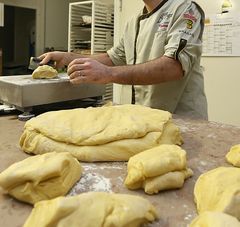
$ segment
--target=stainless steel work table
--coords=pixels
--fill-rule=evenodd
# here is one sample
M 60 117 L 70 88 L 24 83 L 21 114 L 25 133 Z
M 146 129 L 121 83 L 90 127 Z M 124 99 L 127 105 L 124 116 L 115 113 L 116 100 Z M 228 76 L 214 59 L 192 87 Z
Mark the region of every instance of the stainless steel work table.
M 70 195 L 74 195 L 82 192 L 98 190 L 120 193 L 126 193 L 140 195 L 146 198 L 156 206 L 160 217 L 158 221 L 149 226 L 172 227 L 186 227 L 197 214 L 193 198 L 193 191 L 195 182 L 200 174 L 216 167 L 221 166 L 229 166 L 225 160 L 225 155 L 229 150 L 231 146 L 240 143 L 240 127 L 233 126 L 212 122 L 179 118 L 175 115 L 174 121 L 180 128 L 184 139 L 184 143 L 182 147 L 187 151 L 188 165 L 194 172 L 194 176 L 186 181 L 183 188 L 179 190 L 174 190 L 162 192 L 156 195 L 146 195 L 142 190 L 132 191 L 127 190 L 123 184 L 127 172 L 125 162 L 93 163 L 82 163 L 84 170 L 83 176 L 73 189 L 71 190 Z M 21 151 L 18 144 L 20 136 L 23 130 L 24 122 L 17 120 L 17 116 L 9 115 L 7 116 L 0 116 L 0 172 L 15 162 L 25 159 L 28 155 Z M 23 225 L 26 219 L 31 212 L 32 206 L 18 201 L 9 196 L 4 195 L 0 191 L 0 226 L 5 227 L 19 227 Z

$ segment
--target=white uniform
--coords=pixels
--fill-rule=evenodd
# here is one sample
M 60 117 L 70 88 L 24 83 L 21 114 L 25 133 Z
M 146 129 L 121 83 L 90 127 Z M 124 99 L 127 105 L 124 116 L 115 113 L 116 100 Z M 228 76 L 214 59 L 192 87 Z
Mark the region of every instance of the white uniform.
M 167 82 L 155 85 L 135 85 L 135 103 L 169 111 L 180 115 L 191 116 L 204 119 L 207 119 L 207 102 L 204 90 L 204 82 L 202 72 L 200 65 L 200 60 L 202 49 L 202 44 L 201 40 L 204 26 L 204 13 L 200 7 L 195 3 L 189 0 L 163 0 L 156 9 L 147 14 L 145 7 L 142 12 L 131 19 L 127 24 L 122 38 L 117 46 L 109 50 L 108 54 L 112 61 L 116 65 L 130 65 L 142 63 L 158 58 L 164 55 L 179 60 L 184 71 L 184 76 L 182 80 Z

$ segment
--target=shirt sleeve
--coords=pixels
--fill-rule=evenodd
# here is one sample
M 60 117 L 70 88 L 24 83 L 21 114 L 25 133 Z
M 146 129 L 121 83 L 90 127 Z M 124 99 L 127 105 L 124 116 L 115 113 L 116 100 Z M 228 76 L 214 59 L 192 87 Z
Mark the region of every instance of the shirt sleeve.
M 176 18 L 172 24 L 169 30 L 167 37 L 167 41 L 165 47 L 165 51 L 164 55 L 175 59 L 180 61 L 185 75 L 187 75 L 192 68 L 195 61 L 198 61 L 201 56 L 202 50 L 202 35 L 204 27 L 204 18 L 205 18 L 203 10 L 197 4 L 193 2 L 187 6 L 181 7 L 177 10 L 174 16 Z
M 126 60 L 124 44 L 124 37 L 122 37 L 119 42 L 116 46 L 111 48 L 111 49 L 107 51 L 107 53 L 112 61 L 114 65 L 126 65 Z

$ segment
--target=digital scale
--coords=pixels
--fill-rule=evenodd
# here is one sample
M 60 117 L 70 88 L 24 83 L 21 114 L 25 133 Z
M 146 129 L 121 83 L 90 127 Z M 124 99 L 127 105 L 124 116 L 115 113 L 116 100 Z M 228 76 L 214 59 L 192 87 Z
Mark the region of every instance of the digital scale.
M 39 109 L 44 108 L 51 109 L 51 107 L 56 107 L 64 109 L 66 107 L 70 107 L 74 103 L 73 107 L 86 107 L 86 100 L 89 100 L 88 104 L 91 105 L 92 103 L 102 101 L 102 97 L 105 93 L 105 85 L 91 84 L 84 84 L 74 85 L 69 82 L 69 78 L 66 73 L 58 74 L 58 77 L 51 79 L 33 79 L 31 75 L 5 76 L 0 76 L 0 103 L 5 104 L 1 106 L 8 111 L 16 109 L 24 113 L 18 116 L 20 120 L 25 120 L 31 118 L 35 109 Z

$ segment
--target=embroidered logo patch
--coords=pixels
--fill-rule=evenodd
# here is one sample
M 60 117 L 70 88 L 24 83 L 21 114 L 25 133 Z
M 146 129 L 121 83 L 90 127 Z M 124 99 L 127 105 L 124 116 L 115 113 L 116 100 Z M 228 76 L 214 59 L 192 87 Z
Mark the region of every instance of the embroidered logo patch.
M 197 19 L 194 15 L 194 13 L 192 9 L 191 8 L 188 12 L 184 13 L 183 17 L 186 19 L 189 19 L 195 22 L 197 21 Z
M 171 13 L 166 12 L 162 14 L 159 19 L 157 23 L 158 25 L 158 31 L 166 30 L 169 24 L 170 20 L 170 18 L 171 18 L 173 14 Z
M 189 19 L 185 20 L 187 21 L 186 24 L 187 22 L 187 27 L 188 29 L 192 29 L 193 25 L 193 21 Z

